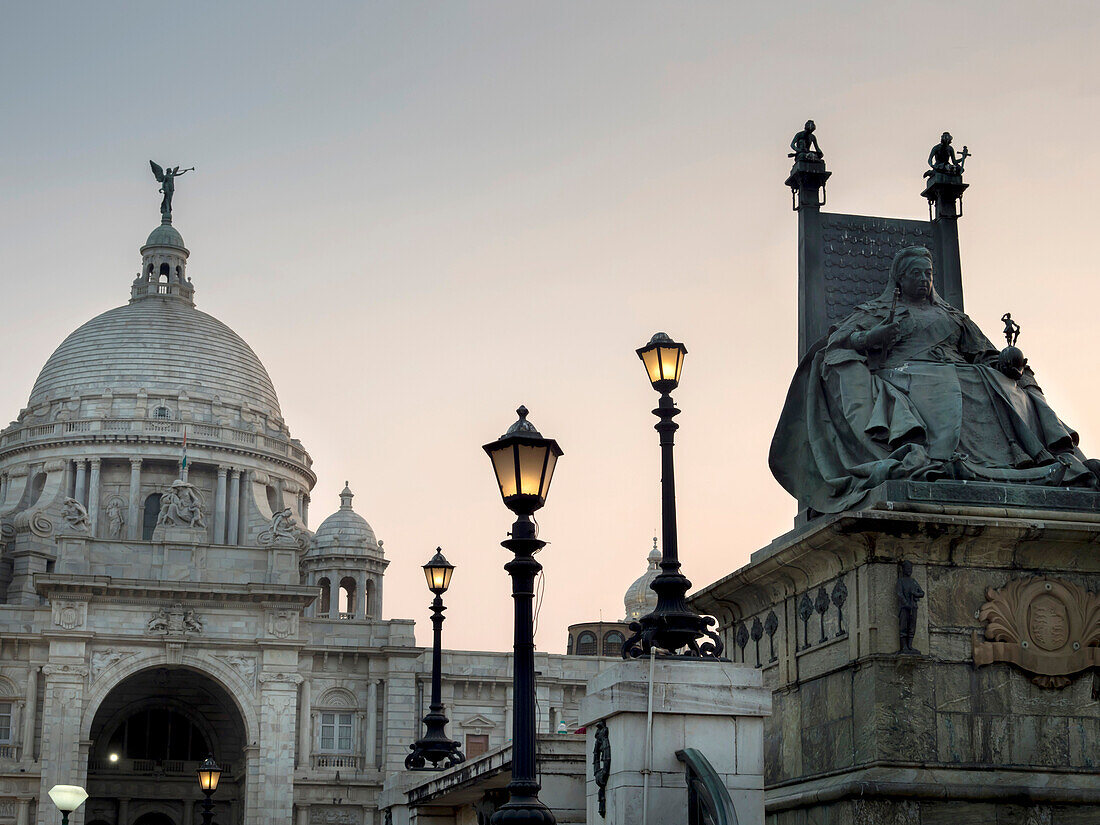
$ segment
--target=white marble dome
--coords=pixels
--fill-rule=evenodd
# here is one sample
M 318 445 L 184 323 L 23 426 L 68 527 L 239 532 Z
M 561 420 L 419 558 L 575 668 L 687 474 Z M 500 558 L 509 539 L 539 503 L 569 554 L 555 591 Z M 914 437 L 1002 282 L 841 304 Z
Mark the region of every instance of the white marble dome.
M 150 298 L 112 309 L 85 323 L 65 339 L 47 361 L 33 387 L 28 405 L 32 408 L 53 399 L 102 394 L 106 389 L 121 395 L 144 390 L 151 395 L 163 394 L 176 395 L 182 388 L 194 395 L 218 396 L 223 403 L 240 405 L 243 401 L 275 418 L 282 418 L 277 395 L 266 369 L 246 342 L 222 322 L 180 300 Z
M 379 553 L 380 548 L 373 529 L 365 519 L 353 510 L 352 501 L 354 495 L 347 484 L 340 495 L 341 505 L 337 511 L 324 520 L 315 532 L 315 543 L 309 555 L 362 555 Z
M 626 621 L 633 621 L 651 612 L 657 606 L 657 595 L 651 588 L 651 582 L 661 573 L 659 565 L 662 557 L 655 538 L 653 547 L 648 557 L 648 568 L 645 573 L 629 586 L 624 597 L 625 617 Z

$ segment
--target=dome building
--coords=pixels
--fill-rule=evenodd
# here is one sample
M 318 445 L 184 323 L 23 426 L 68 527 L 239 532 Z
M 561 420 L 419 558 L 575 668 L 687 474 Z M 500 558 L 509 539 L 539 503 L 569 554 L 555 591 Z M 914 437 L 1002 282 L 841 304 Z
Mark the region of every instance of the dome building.
M 73 825 L 193 825 L 202 798 L 194 774 L 205 755 L 213 753 L 224 771 L 214 800 L 216 821 L 232 825 L 380 825 L 377 799 L 387 776 L 403 769 L 409 743 L 418 738 L 430 691 L 431 653 L 415 645 L 412 620 L 383 618 L 383 577 L 389 563 L 371 525 L 352 507 L 353 491 L 345 484 L 338 510 L 310 531 L 310 498 L 317 481 L 308 452 L 290 433 L 271 379 L 256 353 L 229 326 L 197 309 L 184 240 L 167 214 L 140 248 L 141 269 L 131 283 L 129 301 L 82 324 L 46 359 L 24 409 L 0 434 L 0 825 L 47 825 L 57 812 L 40 802 L 55 783 L 84 785 L 91 797 L 71 818 Z M 447 652 L 444 657 L 444 697 L 453 735 L 471 752 L 502 746 L 510 740 L 511 659 L 504 653 Z M 539 653 L 541 730 L 574 721 L 594 662 Z M 425 616 L 427 600 L 406 609 Z

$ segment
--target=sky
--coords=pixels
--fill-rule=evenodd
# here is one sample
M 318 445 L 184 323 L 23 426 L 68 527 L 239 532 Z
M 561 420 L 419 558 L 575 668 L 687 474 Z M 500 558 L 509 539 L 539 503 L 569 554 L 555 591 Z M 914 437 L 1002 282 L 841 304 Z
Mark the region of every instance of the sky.
M 785 181 L 790 137 L 811 117 L 831 172 L 827 210 L 920 219 L 928 213 L 920 194 L 927 153 L 945 128 L 971 150 L 960 230 L 966 310 L 994 341 L 1007 310 L 1024 328 L 1019 342 L 1056 412 L 1081 433 L 1084 452 L 1100 456 L 1094 320 L 1100 296 L 1094 197 L 1100 183 L 1100 16 L 1091 2 L 749 3 L 692 0 L 600 2 L 24 3 L 2 0 L 0 22 L 0 416 L 15 419 L 48 355 L 77 325 L 127 300 L 144 238 L 158 222 L 159 195 L 147 162 L 198 167 L 177 183 L 174 220 L 187 242 L 198 307 L 230 325 L 257 351 L 276 385 L 286 421 L 314 458 L 311 526 L 336 509 L 345 479 L 387 550 L 384 616 L 415 619 L 418 642 L 430 642 L 429 595 L 420 568 L 439 545 L 455 566 L 443 636 L 447 648 L 505 650 L 511 645 L 512 603 L 501 542 L 511 524 L 481 446 L 503 433 L 524 403 L 534 424 L 564 448 L 540 522 L 545 576 L 537 633 L 538 649 L 563 653 L 569 623 L 623 617 L 622 593 L 642 573 L 661 513 L 654 393 L 634 352 L 658 330 L 686 343 L 676 454 L 680 554 L 685 574 L 700 588 L 745 564 L 752 552 L 791 528 L 796 506 L 767 470 L 767 449 L 796 360 L 797 231 Z

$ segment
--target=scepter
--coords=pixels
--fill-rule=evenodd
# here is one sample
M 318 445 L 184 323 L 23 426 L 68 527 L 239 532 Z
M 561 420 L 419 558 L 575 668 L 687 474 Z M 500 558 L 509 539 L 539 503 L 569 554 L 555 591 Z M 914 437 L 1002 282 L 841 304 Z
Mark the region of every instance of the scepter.
M 897 303 L 900 297 L 901 291 L 900 286 L 896 286 L 894 292 L 890 312 L 885 324 L 889 324 L 894 322 Z

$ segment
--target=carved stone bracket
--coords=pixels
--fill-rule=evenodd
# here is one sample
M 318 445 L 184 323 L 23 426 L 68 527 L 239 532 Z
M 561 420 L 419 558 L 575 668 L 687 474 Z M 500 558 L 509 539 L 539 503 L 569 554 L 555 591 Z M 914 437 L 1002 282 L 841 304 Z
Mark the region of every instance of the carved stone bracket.
M 1045 688 L 1061 688 L 1071 683 L 1073 676 L 1087 669 L 1100 666 L 1100 596 L 1070 582 L 1045 577 L 1013 580 L 1000 590 L 987 589 L 987 599 L 976 616 L 985 623 L 984 634 L 975 631 L 973 638 L 975 666 L 982 666 L 998 662 L 1010 662 L 1029 674 L 1033 683 Z

